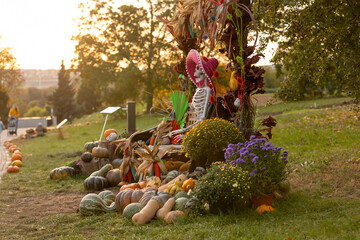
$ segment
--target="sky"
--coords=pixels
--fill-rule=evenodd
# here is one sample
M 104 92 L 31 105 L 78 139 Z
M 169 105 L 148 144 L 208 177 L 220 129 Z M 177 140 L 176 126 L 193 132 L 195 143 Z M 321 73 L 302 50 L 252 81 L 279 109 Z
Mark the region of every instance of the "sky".
M 17 59 L 20 69 L 60 69 L 61 62 L 63 59 L 66 68 L 70 67 L 72 58 L 77 57 L 74 53 L 76 42 L 71 40 L 72 36 L 77 34 L 77 27 L 74 19 L 81 17 L 81 12 L 78 8 L 78 4 L 87 0 L 0 0 L 0 46 L 5 47 L 11 47 L 13 54 Z M 268 50 L 265 57 L 259 64 L 268 64 L 272 54 Z M 138 6 L 143 3 L 134 1 Z M 128 1 L 119 0 L 124 3 Z

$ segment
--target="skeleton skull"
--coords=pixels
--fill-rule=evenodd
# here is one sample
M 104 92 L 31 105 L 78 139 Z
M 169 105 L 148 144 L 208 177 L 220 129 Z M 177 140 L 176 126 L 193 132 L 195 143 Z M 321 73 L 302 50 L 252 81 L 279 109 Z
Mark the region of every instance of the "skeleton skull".
M 198 83 L 204 80 L 205 78 L 205 74 L 198 65 L 196 65 L 195 72 L 194 71 L 194 76 L 196 77 L 195 81 Z

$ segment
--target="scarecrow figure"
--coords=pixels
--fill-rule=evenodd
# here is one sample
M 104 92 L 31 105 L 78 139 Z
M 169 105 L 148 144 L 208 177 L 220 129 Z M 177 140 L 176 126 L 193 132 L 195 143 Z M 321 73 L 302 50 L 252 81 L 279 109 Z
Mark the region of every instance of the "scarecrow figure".
M 188 75 L 192 81 L 197 87 L 194 95 L 192 99 L 192 104 L 194 108 L 196 118 L 196 122 L 189 126 L 185 128 L 173 131 L 168 134 L 170 138 L 175 135 L 184 133 L 188 131 L 192 128 L 198 123 L 206 118 L 207 110 L 210 104 L 211 104 L 210 100 L 215 98 L 216 91 L 212 79 L 212 77 L 216 71 L 218 64 L 218 60 L 215 58 L 201 58 L 199 53 L 196 50 L 192 49 L 187 56 L 186 63 L 186 68 Z

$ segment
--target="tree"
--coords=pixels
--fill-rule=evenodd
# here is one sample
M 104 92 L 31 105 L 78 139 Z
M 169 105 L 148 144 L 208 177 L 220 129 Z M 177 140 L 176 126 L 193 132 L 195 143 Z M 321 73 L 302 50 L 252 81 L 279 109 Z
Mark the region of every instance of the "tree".
M 57 118 L 58 123 L 59 122 L 66 118 L 73 117 L 77 113 L 73 110 L 75 109 L 74 98 L 75 93 L 73 88 L 72 87 L 69 79 L 69 75 L 65 68 L 63 61 L 62 60 L 61 68 L 58 74 L 58 87 L 53 94 L 54 95 L 51 95 L 49 99 L 51 103 L 54 107 L 54 113 Z
M 159 73 L 162 69 L 166 68 L 170 57 L 164 56 L 164 53 L 170 48 L 170 44 L 166 40 L 166 34 L 155 20 L 155 14 L 169 14 L 169 7 L 168 3 L 173 1 L 165 1 L 154 3 L 149 1 L 149 11 L 143 8 L 138 8 L 131 5 L 122 5 L 116 8 L 112 2 L 102 2 L 98 0 L 92 0 L 87 5 L 81 4 L 83 15 L 79 23 L 79 34 L 72 39 L 77 41 L 76 49 L 77 58 L 73 60 L 75 69 L 80 72 L 81 80 L 81 87 L 78 93 L 78 102 L 85 102 L 81 98 L 82 87 L 91 88 L 98 99 L 109 104 L 114 102 L 121 103 L 124 99 L 133 97 L 140 101 L 140 95 L 146 101 L 148 112 L 152 105 L 152 100 L 154 89 L 161 85 L 163 79 Z M 129 92 L 124 83 L 130 81 L 133 83 L 132 90 L 137 90 L 133 93 Z M 127 70 L 131 69 L 132 73 Z
M 24 78 L 21 72 L 18 68 L 18 65 L 17 65 L 15 56 L 11 53 L 11 48 L 1 47 L 0 45 L 0 83 L 4 89 L 4 90 L 8 92 L 8 94 L 12 94 L 15 93 L 24 80 Z
M 9 96 L 11 94 L 16 94 L 17 90 L 21 84 L 24 80 L 23 76 L 18 67 L 15 56 L 11 53 L 11 48 L 3 47 L 0 46 L 0 107 L 1 105 L 0 112 L 0 117 L 6 124 L 7 120 L 8 109 L 9 111 L 8 104 L 10 99 Z
M 300 1 L 292 0 L 287 1 L 277 0 L 265 0 L 257 7 L 260 19 L 260 28 L 265 35 L 264 42 L 272 41 L 280 43 L 273 60 L 277 64 L 282 64 L 288 76 L 282 85 L 281 97 L 286 100 L 304 98 L 309 92 L 313 94 L 320 93 L 325 89 L 332 93 L 345 92 L 358 101 L 360 100 L 360 87 L 359 83 L 360 75 L 360 27 L 360 2 L 356 0 L 304 0 Z
M 7 106 L 9 101 L 9 97 L 7 93 L 3 87 L 2 88 L 2 84 L 0 84 L 0 106 L 3 106 L 0 109 L 0 120 L 1 120 L 5 123 L 7 122 L 7 118 L 9 109 Z

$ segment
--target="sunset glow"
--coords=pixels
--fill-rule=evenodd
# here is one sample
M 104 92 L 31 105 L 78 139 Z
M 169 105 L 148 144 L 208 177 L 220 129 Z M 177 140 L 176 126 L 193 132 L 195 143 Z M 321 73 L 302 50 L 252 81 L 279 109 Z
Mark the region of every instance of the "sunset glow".
M 87 1 L 81 0 L 10 0 L 0 0 L 0 46 L 5 47 L 11 47 L 14 55 L 17 59 L 20 68 L 25 69 L 59 69 L 63 58 L 66 67 L 70 67 L 71 63 L 71 59 L 75 57 L 74 51 L 76 42 L 72 41 L 71 37 L 77 34 L 78 29 L 74 20 L 81 16 L 81 12 L 78 8 L 78 4 Z M 146 6 L 145 1 L 119 1 L 123 4 L 131 3 L 137 6 Z M 267 51 L 266 58 L 259 63 L 267 64 L 271 57 L 271 53 Z

